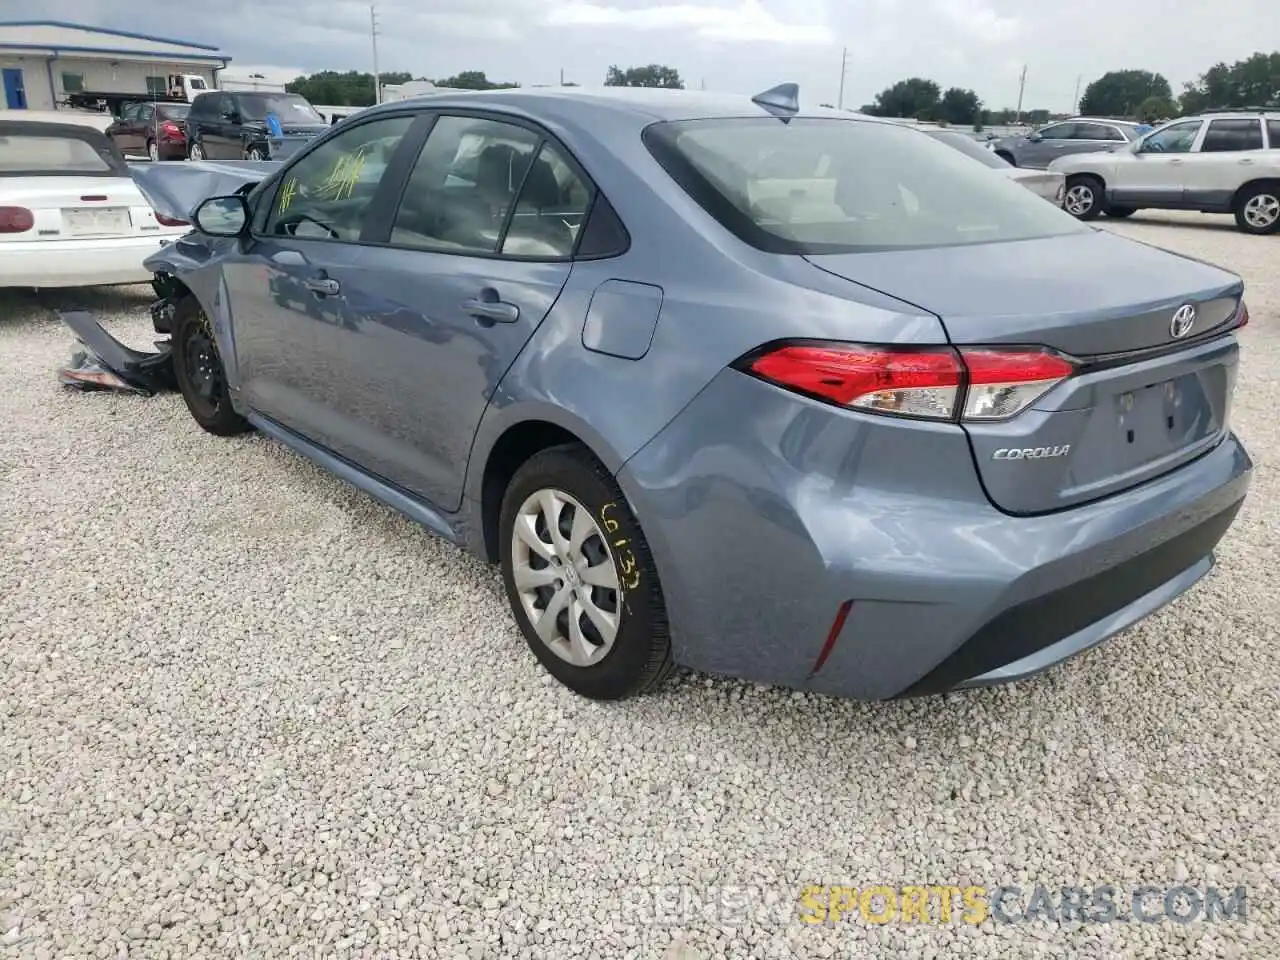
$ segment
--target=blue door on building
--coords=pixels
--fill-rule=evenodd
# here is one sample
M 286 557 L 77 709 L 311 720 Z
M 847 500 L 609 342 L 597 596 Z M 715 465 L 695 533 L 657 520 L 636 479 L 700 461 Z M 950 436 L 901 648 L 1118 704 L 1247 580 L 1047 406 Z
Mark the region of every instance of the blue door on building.
M 27 109 L 27 102 L 23 80 L 23 71 L 19 68 L 3 68 L 3 82 L 6 105 L 10 109 Z

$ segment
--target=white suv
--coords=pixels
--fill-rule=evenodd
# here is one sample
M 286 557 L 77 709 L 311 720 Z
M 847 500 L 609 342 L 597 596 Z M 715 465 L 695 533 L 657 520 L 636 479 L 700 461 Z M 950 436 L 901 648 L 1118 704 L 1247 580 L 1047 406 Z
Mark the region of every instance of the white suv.
M 1240 229 L 1253 235 L 1280 232 L 1280 112 L 1236 111 L 1207 114 L 1168 122 L 1135 142 L 1109 151 L 1063 157 L 1052 161 L 1048 170 L 1065 174 L 1067 190 L 1063 208 L 1081 220 L 1090 220 L 1103 213 L 1113 217 L 1127 217 L 1142 207 L 1233 214 Z

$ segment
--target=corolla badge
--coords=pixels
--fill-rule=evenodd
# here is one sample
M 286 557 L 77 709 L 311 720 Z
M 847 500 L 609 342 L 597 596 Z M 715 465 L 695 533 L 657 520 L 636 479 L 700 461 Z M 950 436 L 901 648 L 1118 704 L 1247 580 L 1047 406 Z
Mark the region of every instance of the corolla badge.
M 999 448 L 994 453 L 991 459 L 1000 460 L 1032 460 L 1064 457 L 1070 453 L 1071 445 L 1066 443 L 1065 445 L 1030 448 Z
M 1176 339 L 1186 336 L 1191 330 L 1196 320 L 1197 312 L 1194 305 L 1189 303 L 1181 306 L 1175 311 L 1171 319 L 1169 330 L 1172 337 Z

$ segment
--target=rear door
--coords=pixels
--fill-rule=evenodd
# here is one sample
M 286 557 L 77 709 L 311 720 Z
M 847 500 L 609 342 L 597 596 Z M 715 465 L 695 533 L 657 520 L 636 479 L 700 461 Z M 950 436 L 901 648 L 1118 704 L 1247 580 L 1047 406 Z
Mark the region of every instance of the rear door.
M 1182 159 L 1184 199 L 1189 206 L 1229 209 L 1235 193 L 1243 184 L 1256 177 L 1268 175 L 1264 145 L 1264 123 L 1262 117 L 1210 119 L 1197 148 Z
M 361 299 L 351 304 L 360 321 L 360 332 L 333 339 L 332 364 L 344 364 L 344 392 L 336 398 L 339 418 L 360 444 L 358 460 L 373 472 L 449 511 L 459 507 L 471 444 L 483 413 L 503 375 L 554 304 L 570 272 L 577 236 L 594 190 L 565 149 L 534 126 L 494 116 L 445 114 L 437 118 L 412 167 L 391 224 L 372 240 L 385 244 L 362 262 Z
M 141 104 L 131 120 L 131 144 L 129 152 L 145 156 L 147 152 L 147 142 L 158 139 L 155 129 L 156 123 L 156 108 L 150 104 Z
M 1064 148 L 1063 153 L 1074 154 L 1107 151 L 1114 147 L 1122 146 L 1127 142 L 1121 132 L 1113 126 L 1101 123 L 1079 121 L 1074 124 L 1071 139 Z

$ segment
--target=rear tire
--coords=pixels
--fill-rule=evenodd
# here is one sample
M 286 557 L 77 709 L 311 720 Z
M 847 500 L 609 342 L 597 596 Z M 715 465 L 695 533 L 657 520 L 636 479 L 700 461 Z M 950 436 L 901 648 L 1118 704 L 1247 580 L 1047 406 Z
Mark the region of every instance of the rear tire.
M 175 378 L 192 418 L 206 431 L 217 436 L 233 436 L 252 430 L 251 425 L 232 408 L 224 369 L 211 326 L 203 309 L 193 296 L 186 296 L 176 304 L 171 340 Z
M 517 470 L 504 495 L 499 522 L 500 561 L 504 584 L 512 612 L 533 653 L 548 672 L 575 693 L 597 700 L 619 700 L 655 689 L 672 671 L 674 664 L 663 593 L 646 539 L 613 476 L 582 446 L 574 442 L 538 452 Z
M 1280 183 L 1259 183 L 1244 189 L 1237 198 L 1234 211 L 1237 226 L 1241 231 L 1255 235 L 1264 235 L 1273 234 L 1280 230 Z
M 193 141 L 189 147 L 188 156 L 190 160 L 197 161 L 206 159 L 202 145 L 197 141 Z
M 1122 219 L 1127 218 L 1136 213 L 1138 208 L 1134 207 L 1118 206 L 1110 206 L 1106 208 L 1105 213 L 1110 218 Z
M 261 147 L 255 145 L 247 148 L 245 152 L 245 159 L 251 161 L 265 161 L 267 157 Z
M 161 159 L 158 147 L 154 140 L 148 139 L 146 146 L 149 159 L 153 162 L 159 162 Z
M 1095 177 L 1084 175 L 1068 177 L 1063 206 L 1067 212 L 1078 219 L 1087 221 L 1095 219 L 1104 211 L 1105 193 L 1102 182 Z

